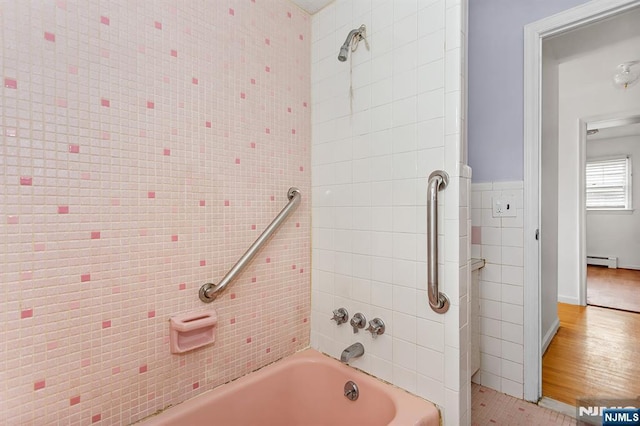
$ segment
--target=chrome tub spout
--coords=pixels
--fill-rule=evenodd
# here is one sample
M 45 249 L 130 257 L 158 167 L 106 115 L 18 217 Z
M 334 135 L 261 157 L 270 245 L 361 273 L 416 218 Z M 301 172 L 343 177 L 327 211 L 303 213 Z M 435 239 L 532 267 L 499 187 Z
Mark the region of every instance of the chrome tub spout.
M 362 356 L 364 353 L 364 346 L 360 343 L 354 343 L 348 347 L 342 352 L 340 360 L 344 363 L 348 363 L 352 358 L 356 358 Z

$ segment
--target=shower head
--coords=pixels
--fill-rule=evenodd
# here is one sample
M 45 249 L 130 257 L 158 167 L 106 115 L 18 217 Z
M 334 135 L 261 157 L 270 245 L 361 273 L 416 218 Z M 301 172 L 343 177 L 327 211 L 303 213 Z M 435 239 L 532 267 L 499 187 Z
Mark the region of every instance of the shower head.
M 338 60 L 342 62 L 346 61 L 348 56 L 349 50 L 354 37 L 359 37 L 355 40 L 364 39 L 366 28 L 364 24 L 360 28 L 351 30 L 348 35 L 343 45 L 341 46 L 340 51 L 338 56 Z

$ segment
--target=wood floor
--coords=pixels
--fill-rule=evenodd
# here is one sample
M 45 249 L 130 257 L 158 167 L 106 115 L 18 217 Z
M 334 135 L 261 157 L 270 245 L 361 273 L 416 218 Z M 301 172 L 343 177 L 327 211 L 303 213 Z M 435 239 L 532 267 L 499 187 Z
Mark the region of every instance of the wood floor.
M 622 398 L 637 397 L 640 393 L 640 314 L 591 306 L 584 307 L 559 303 L 558 308 L 560 327 L 543 358 L 543 396 L 572 405 L 581 397 Z
M 587 304 L 592 305 L 636 312 L 640 312 L 640 271 L 627 269 L 610 269 L 606 267 L 589 265 L 587 268 Z

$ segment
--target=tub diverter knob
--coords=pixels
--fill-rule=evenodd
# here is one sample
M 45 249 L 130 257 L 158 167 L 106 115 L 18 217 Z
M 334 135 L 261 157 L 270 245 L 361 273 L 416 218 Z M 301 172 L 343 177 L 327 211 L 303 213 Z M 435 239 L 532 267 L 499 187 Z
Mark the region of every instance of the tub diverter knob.
M 364 328 L 366 324 L 366 320 L 365 316 L 361 313 L 357 312 L 352 318 L 350 322 L 350 326 L 351 325 L 353 329 L 353 334 L 358 333 L 359 329 L 363 329 Z

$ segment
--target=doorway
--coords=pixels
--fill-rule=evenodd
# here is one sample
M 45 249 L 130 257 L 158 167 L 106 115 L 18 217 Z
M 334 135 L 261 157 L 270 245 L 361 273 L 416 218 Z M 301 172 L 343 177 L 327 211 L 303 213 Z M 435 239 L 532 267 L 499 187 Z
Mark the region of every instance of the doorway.
M 563 184 L 558 187 L 558 209 L 564 216 L 558 216 L 556 240 L 557 260 L 556 291 L 550 291 L 540 283 L 543 272 L 540 268 L 542 242 L 554 235 L 545 235 L 544 230 L 540 233 L 543 182 L 541 178 L 541 168 L 544 164 L 542 144 L 542 103 L 541 94 L 543 90 L 541 78 L 543 53 L 542 48 L 544 40 L 620 14 L 640 5 L 640 1 L 609 1 L 605 2 L 591 2 L 582 6 L 529 25 L 525 29 L 525 219 L 524 223 L 525 249 L 524 359 L 524 394 L 526 400 L 537 401 L 542 395 L 542 369 L 543 335 L 551 341 L 560 322 L 556 321 L 544 325 L 552 332 L 547 334 L 543 329 L 543 315 L 545 296 L 577 306 L 586 305 L 586 289 L 582 292 L 580 283 L 586 283 L 586 249 L 584 235 L 586 213 L 579 210 L 579 206 L 584 204 L 584 194 L 578 190 L 581 160 L 585 158 L 585 153 L 578 144 L 563 146 L 565 140 L 578 140 L 586 136 L 586 124 L 578 119 L 598 113 L 583 113 L 577 116 L 571 130 L 575 137 L 568 139 L 558 134 L 558 161 L 557 165 L 558 181 L 573 187 L 572 196 L 562 196 Z M 569 236 L 563 236 L 562 231 L 568 231 Z
M 640 198 L 640 115 L 632 115 L 587 124 L 586 141 L 586 167 L 585 171 L 586 207 L 586 290 L 586 305 L 619 310 L 636 313 L 640 313 L 640 237 L 640 212 L 637 208 Z

